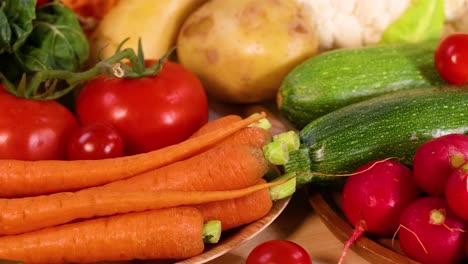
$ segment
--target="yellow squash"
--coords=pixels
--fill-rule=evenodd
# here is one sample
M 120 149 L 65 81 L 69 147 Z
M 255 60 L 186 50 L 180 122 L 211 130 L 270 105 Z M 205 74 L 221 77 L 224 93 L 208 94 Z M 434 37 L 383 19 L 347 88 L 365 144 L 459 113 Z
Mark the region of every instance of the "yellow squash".
M 94 63 L 98 58 L 98 53 L 103 58 L 107 58 L 113 54 L 118 46 L 125 38 L 130 38 L 123 47 L 130 47 L 136 50 L 138 46 L 138 39 L 141 38 L 146 59 L 158 59 L 172 47 L 175 46 L 177 35 L 180 28 L 186 17 L 207 0 L 125 0 L 120 2 L 106 14 L 100 22 L 97 28 L 90 37 L 91 49 L 91 58 Z

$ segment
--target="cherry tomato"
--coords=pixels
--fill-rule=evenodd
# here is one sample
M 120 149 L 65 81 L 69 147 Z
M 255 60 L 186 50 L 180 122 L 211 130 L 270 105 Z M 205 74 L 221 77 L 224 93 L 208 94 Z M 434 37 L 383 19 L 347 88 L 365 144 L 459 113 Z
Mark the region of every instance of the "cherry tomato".
M 78 126 L 77 121 L 71 112 L 61 104 L 51 100 L 41 101 L 21 98 L 14 96 L 7 92 L 3 91 L 3 86 L 0 90 L 0 105 L 1 109 L 0 118 L 0 159 L 42 160 L 49 159 L 64 159 L 66 150 L 66 142 L 71 130 Z
M 178 143 L 186 139 L 208 121 L 208 110 L 207 97 L 199 79 L 181 65 L 176 63 L 167 61 L 159 73 L 150 77 L 131 79 L 125 79 L 111 78 L 107 76 L 101 76 L 88 82 L 78 96 L 76 103 L 76 113 L 79 120 L 82 124 L 86 124 L 98 122 L 107 122 L 116 127 L 122 137 L 124 146 L 124 155 L 128 155 L 146 152 Z
M 304 248 L 297 244 L 291 241 L 285 240 L 270 240 L 260 244 L 253 249 L 247 257 L 246 264 L 286 264 L 284 263 L 293 264 L 311 264 L 312 262 L 311 258 Z
M 454 84 L 461 84 L 468 83 L 468 34 L 462 33 L 454 33 L 444 38 L 439 44 L 436 50 L 435 55 L 435 65 L 441 77 L 449 83 Z
M 111 158 L 123 156 L 123 146 L 122 139 L 119 133 L 112 125 L 104 123 L 94 123 L 78 127 L 73 130 L 68 140 L 67 149 L 67 158 L 71 160 L 98 159 Z

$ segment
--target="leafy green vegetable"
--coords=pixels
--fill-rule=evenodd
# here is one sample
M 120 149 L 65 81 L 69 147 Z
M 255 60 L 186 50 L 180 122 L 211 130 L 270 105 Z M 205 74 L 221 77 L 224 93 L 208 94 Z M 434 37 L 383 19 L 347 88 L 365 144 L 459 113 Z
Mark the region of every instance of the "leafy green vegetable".
M 89 45 L 86 37 L 79 23 L 77 16 L 67 7 L 59 1 L 54 1 L 44 5 L 36 9 L 34 0 L 0 0 L 1 5 L 0 20 L 0 61 L 9 63 L 2 63 L 0 70 L 7 78 L 13 81 L 18 81 L 22 74 L 52 69 L 74 71 L 81 69 L 88 57 L 89 53 Z
M 32 21 L 36 18 L 35 11 L 35 0 L 0 0 L 0 55 L 4 52 L 8 52 L 10 53 L 16 51 L 21 46 L 22 46 L 33 29 Z
M 385 30 L 382 36 L 380 43 L 412 43 L 435 39 L 440 37 L 445 19 L 444 6 L 444 0 L 413 0 L 411 4 L 404 13 Z

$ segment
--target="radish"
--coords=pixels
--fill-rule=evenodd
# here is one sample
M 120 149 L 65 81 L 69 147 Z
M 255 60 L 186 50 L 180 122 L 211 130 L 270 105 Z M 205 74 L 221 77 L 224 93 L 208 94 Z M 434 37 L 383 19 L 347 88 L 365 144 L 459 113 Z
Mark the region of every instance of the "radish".
M 454 170 L 468 161 L 468 136 L 461 134 L 449 134 L 428 141 L 419 147 L 414 156 L 413 163 L 413 172 L 417 183 L 423 191 L 433 196 L 443 196 L 445 192 L 445 184 L 448 177 Z
M 400 227 L 398 232 L 400 245 L 404 253 L 411 258 L 419 262 L 429 264 L 459 263 L 464 256 L 466 239 L 465 230 L 466 225 L 464 221 L 459 218 L 449 209 L 445 198 L 432 196 L 420 198 L 409 205 L 404 209 L 400 217 Z
M 399 216 L 404 207 L 419 197 L 421 192 L 416 183 L 410 169 L 404 165 L 396 161 L 390 160 L 380 160 L 371 162 L 357 169 L 355 173 L 346 180 L 342 193 L 342 209 L 345 216 L 351 224 L 355 227 L 351 236 L 345 244 L 339 263 L 342 263 L 349 248 L 354 242 L 366 232 L 380 236 L 392 236 L 397 230 L 399 223 Z
M 464 220 L 468 221 L 468 162 L 452 173 L 449 177 L 446 183 L 446 198 L 449 208 L 459 217 Z

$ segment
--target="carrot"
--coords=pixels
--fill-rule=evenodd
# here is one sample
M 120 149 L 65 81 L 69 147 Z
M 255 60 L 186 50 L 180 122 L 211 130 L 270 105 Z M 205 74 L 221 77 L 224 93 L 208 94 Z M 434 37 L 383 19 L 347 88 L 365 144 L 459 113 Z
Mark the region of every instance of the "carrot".
M 263 112 L 266 114 L 266 118 L 270 123 L 271 124 L 270 133 L 273 135 L 279 134 L 291 130 L 293 127 L 288 120 L 281 115 L 275 108 L 275 106 L 271 107 L 274 110 L 271 110 L 261 105 L 251 105 L 243 108 L 243 115 L 248 116 L 255 113 L 259 112 Z
M 264 182 L 246 188 L 234 190 L 203 192 L 166 191 L 150 192 L 146 191 L 134 192 L 111 192 L 107 191 L 99 192 L 66 192 L 34 197 L 7 199 L 0 199 L 0 235 L 9 235 L 18 234 L 35 230 L 67 223 L 77 219 L 86 219 L 94 217 L 108 216 L 114 214 L 165 208 L 206 203 L 231 199 L 241 197 L 263 189 L 269 197 L 268 187 L 286 183 L 281 181 L 271 183 Z M 258 212 L 244 212 L 245 215 L 252 214 L 258 214 Z M 212 218 L 208 220 L 216 220 Z
M 271 141 L 271 134 L 267 130 L 260 127 L 252 126 L 254 127 L 247 127 L 243 128 L 220 142 L 216 145 L 227 144 L 241 144 L 252 145 L 262 147 L 266 144 Z M 196 137 L 217 129 L 222 129 L 222 128 L 243 119 L 237 115 L 227 115 L 214 120 L 207 123 L 194 133 L 191 137 Z
M 0 197 L 20 197 L 75 190 L 96 186 L 123 179 L 148 171 L 162 167 L 187 158 L 206 150 L 218 142 L 252 123 L 264 118 L 266 114 L 262 113 L 258 115 L 254 115 L 220 129 L 215 130 L 195 138 L 157 150 L 131 156 L 97 160 L 47 160 L 33 161 L 11 160 L 0 160 Z
M 39 230 L 18 235 L 0 237 L 0 259 L 19 261 L 26 263 L 86 263 L 102 261 L 120 261 L 136 259 L 179 259 L 191 257 L 200 254 L 205 249 L 202 237 L 203 231 L 203 217 L 198 209 L 190 207 L 179 207 L 118 215 L 105 218 L 101 218 L 68 224 Z
M 271 141 L 272 137 L 270 133 L 266 130 L 262 128 L 258 127 L 245 127 L 218 143 L 216 145 L 231 144 L 241 144 L 262 147 Z
M 242 117 L 238 115 L 226 115 L 213 120 L 207 123 L 200 128 L 193 134 L 192 133 L 191 137 L 196 137 L 217 129 L 221 129 L 225 127 L 226 126 L 239 121 L 242 120 Z
M 243 145 L 237 145 L 227 144 L 212 148 L 202 153 L 185 160 L 123 180 L 114 182 L 101 186 L 87 189 L 93 191 L 154 191 L 167 190 L 190 191 L 200 191 L 223 190 L 243 188 L 255 184 L 268 170 L 270 165 L 263 155 L 262 148 Z
M 241 197 L 211 202 L 193 206 L 199 209 L 202 213 L 205 221 L 214 220 L 220 220 L 222 224 L 222 231 L 241 226 L 255 221 L 263 217 L 271 210 L 273 203 L 268 189 L 264 188 Z M 260 180 L 259 184 L 265 183 L 265 180 Z

